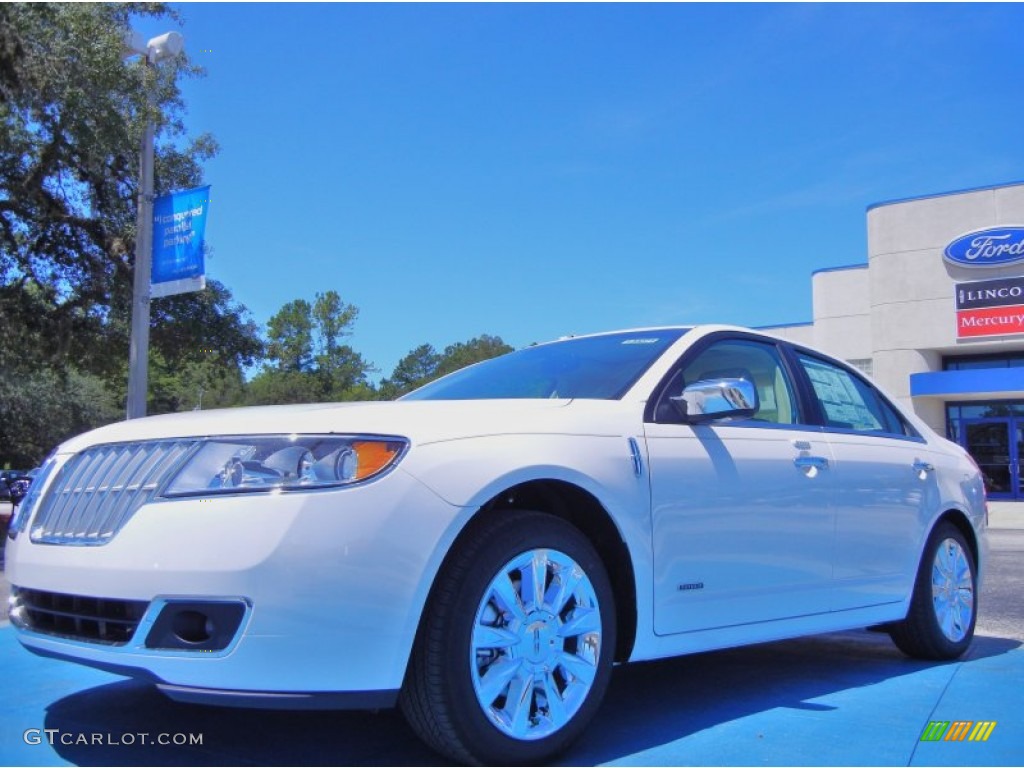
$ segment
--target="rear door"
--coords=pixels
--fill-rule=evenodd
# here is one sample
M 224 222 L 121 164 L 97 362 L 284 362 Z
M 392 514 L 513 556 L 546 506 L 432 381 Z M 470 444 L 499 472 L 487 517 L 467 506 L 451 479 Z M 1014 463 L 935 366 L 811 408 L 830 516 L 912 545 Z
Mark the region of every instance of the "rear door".
M 915 576 L 921 536 L 939 496 L 930 448 L 876 388 L 856 373 L 810 353 L 798 352 L 796 358 L 808 377 L 826 430 L 834 461 L 831 472 L 835 487 L 834 589 L 831 610 L 843 610 L 900 601 L 905 598 Z

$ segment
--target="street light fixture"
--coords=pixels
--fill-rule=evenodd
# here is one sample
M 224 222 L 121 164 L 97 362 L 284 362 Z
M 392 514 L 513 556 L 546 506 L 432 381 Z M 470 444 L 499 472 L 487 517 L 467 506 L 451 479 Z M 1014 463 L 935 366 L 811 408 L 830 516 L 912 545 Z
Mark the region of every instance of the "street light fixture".
M 147 114 L 140 152 L 140 174 L 135 255 L 127 405 L 127 418 L 131 419 L 145 416 L 148 384 L 148 356 L 150 313 L 150 286 L 152 247 L 153 206 L 154 132 L 153 122 Z M 184 48 L 183 35 L 173 31 L 154 37 L 144 44 L 138 33 L 132 31 L 126 34 L 124 41 L 126 57 L 141 55 L 147 67 L 152 67 L 159 61 L 177 56 Z M 147 104 L 150 97 L 147 91 Z

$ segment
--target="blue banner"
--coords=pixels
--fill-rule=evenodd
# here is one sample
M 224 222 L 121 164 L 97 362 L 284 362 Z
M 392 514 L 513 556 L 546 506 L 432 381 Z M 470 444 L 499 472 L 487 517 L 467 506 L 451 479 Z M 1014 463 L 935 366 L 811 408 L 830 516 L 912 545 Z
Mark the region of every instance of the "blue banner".
M 199 290 L 205 287 L 204 241 L 206 220 L 209 203 L 209 185 L 155 198 L 153 205 L 153 235 L 151 289 L 151 297 L 158 297 Z

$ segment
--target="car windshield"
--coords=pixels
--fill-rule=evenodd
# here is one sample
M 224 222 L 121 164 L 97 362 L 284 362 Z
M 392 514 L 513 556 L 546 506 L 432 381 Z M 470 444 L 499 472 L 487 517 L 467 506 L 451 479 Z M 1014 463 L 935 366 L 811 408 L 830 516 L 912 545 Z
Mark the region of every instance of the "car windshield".
M 429 384 L 405 396 L 402 400 L 430 400 L 562 398 L 616 399 L 622 396 L 663 352 L 687 331 L 676 328 L 617 333 L 576 338 L 529 347 L 468 367 Z

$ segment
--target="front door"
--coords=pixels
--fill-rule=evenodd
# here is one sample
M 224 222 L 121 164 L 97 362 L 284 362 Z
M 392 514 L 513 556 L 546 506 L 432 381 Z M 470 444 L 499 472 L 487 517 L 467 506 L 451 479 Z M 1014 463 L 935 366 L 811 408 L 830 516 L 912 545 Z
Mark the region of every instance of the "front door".
M 819 428 L 802 424 L 792 381 L 775 346 L 738 337 L 719 340 L 681 361 L 655 411 L 666 418 L 645 424 L 652 498 L 655 633 L 663 635 L 784 619 L 828 612 L 831 592 L 834 528 L 832 454 Z M 673 422 L 670 396 L 681 393 L 688 383 L 740 377 L 756 385 L 759 407 L 751 419 L 692 425 Z
M 965 420 L 963 424 L 962 445 L 969 452 L 981 469 L 989 497 L 993 499 L 1013 499 L 1024 498 L 1021 487 L 1020 456 L 1024 449 L 1024 421 L 1011 418 L 988 418 L 990 419 Z
M 825 613 L 830 609 L 834 529 L 833 478 L 829 469 L 801 468 L 800 458 L 817 458 L 823 467 L 832 464 L 828 441 L 817 432 L 798 428 L 759 428 L 748 421 L 735 425 L 725 424 L 697 425 L 647 424 L 647 437 L 651 480 L 655 585 L 655 632 L 662 635 Z

